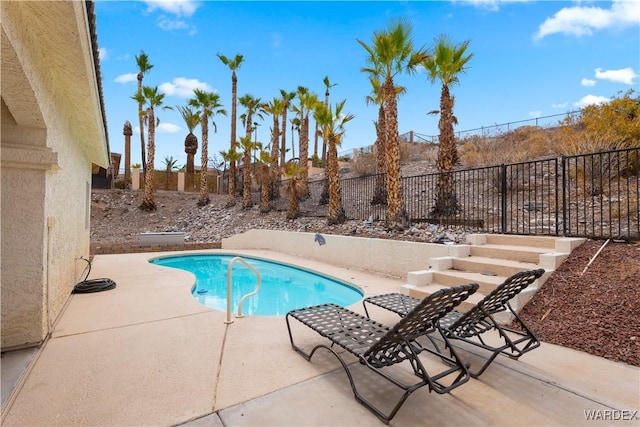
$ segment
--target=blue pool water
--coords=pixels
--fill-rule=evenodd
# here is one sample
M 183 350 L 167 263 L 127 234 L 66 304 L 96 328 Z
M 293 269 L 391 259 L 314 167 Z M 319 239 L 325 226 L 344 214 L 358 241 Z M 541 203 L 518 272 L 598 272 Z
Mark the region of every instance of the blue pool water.
M 242 256 L 245 260 L 260 272 L 262 280 L 261 288 L 258 294 L 246 300 L 243 305 L 243 313 L 250 315 L 284 315 L 290 310 L 318 304 L 333 303 L 343 306 L 353 304 L 362 298 L 362 292 L 347 284 L 319 274 L 271 261 Z M 188 271 L 196 275 L 196 284 L 192 292 L 193 296 L 202 304 L 215 310 L 226 311 L 227 305 L 227 271 L 229 263 L 235 256 L 207 254 L 158 258 L 150 261 L 154 264 Z M 255 289 L 257 281 L 255 274 L 241 262 L 235 262 L 232 268 L 232 311 L 236 313 L 238 304 L 243 295 L 251 292 Z

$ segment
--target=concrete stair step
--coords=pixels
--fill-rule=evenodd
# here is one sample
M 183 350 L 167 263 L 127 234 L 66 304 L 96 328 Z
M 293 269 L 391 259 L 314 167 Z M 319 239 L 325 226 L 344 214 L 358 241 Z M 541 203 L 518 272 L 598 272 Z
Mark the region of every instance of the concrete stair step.
M 517 312 L 526 304 L 548 277 L 563 261 L 575 247 L 582 243 L 585 239 L 571 238 L 560 238 L 545 236 L 525 236 L 482 234 L 472 234 L 467 236 L 467 245 L 460 245 L 461 250 L 448 256 L 430 258 L 428 269 L 407 272 L 407 284 L 402 286 L 403 292 L 418 298 L 423 298 L 440 289 L 476 282 L 479 286 L 478 291 L 460 305 L 458 311 L 466 311 L 477 304 L 484 296 L 492 291 L 509 277 L 519 272 L 543 267 L 547 271 L 541 278 L 510 301 L 511 305 Z M 508 323 L 512 317 L 507 314 L 497 321 Z
M 522 246 L 535 247 L 555 250 L 557 237 L 541 236 L 527 236 L 511 235 L 491 234 L 486 236 L 486 244 L 513 246 Z
M 471 257 L 459 258 L 454 258 L 452 261 L 453 269 L 471 272 L 484 273 L 492 273 L 498 276 L 503 276 L 508 277 L 519 272 L 538 268 L 538 264 L 518 261 L 475 256 L 469 256 Z
M 409 295 L 416 298 L 422 299 L 441 289 L 448 288 L 451 286 L 447 285 L 434 283 L 426 286 L 411 288 L 409 290 Z M 469 296 L 469 298 L 461 303 L 455 310 L 462 312 L 466 312 L 475 306 L 485 295 L 478 291 L 477 292 Z
M 431 284 L 438 284 L 447 287 L 462 285 L 470 283 L 477 283 L 479 286 L 478 292 L 485 293 L 489 293 L 507 279 L 507 276 L 494 276 L 483 274 L 478 272 L 474 272 L 451 270 L 446 270 L 433 273 L 433 279 Z
M 486 244 L 480 246 L 472 245 L 470 249 L 470 255 L 489 258 L 493 258 L 517 261 L 536 264 L 540 263 L 540 255 L 551 252 L 553 251 L 549 249 L 530 246 L 514 246 L 502 245 Z

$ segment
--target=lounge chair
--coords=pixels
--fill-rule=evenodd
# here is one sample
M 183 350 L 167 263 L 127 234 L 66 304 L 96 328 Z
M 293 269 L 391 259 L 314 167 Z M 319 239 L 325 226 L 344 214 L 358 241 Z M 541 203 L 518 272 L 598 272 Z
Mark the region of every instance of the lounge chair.
M 523 354 L 540 346 L 540 342 L 536 336 L 518 315 L 509 303 L 511 299 L 544 274 L 544 268 L 517 273 L 509 278 L 486 296 L 466 313 L 453 310 L 438 321 L 438 326 L 444 336 L 452 340 L 461 340 L 490 352 L 490 356 L 479 370 L 475 371 L 469 370 L 470 375 L 475 378 L 479 377 L 500 353 L 516 360 Z M 363 300 L 363 304 L 368 317 L 367 304 L 372 304 L 394 312 L 403 317 L 415 306 L 420 303 L 420 299 L 397 293 L 368 297 Z M 519 330 L 502 325 L 496 320 L 495 315 L 508 310 L 514 316 L 514 320 L 519 326 Z M 499 344 L 494 344 L 483 338 L 483 334 L 491 330 L 497 331 L 500 337 Z M 434 340 L 429 337 L 434 344 Z
M 438 330 L 435 323 L 477 290 L 478 284 L 470 284 L 439 291 L 422 300 L 393 327 L 386 326 L 364 316 L 334 304 L 326 304 L 293 310 L 286 314 L 286 321 L 292 348 L 309 361 L 319 347 L 329 351 L 338 358 L 347 375 L 356 400 L 375 414 L 386 424 L 392 419 L 411 393 L 424 386 L 428 386 L 430 390 L 441 394 L 446 393 L 468 381 L 469 377 L 467 368 L 450 346 L 448 354 L 423 347 L 414 339 L 428 331 L 434 332 Z M 358 358 L 360 363 L 403 390 L 403 393 L 391 411 L 387 414 L 363 397 L 357 389 L 348 365 L 342 357 L 332 346 L 338 345 Z M 329 340 L 330 344 L 318 344 L 308 353 L 294 343 L 290 321 L 290 317 L 297 320 Z M 400 364 L 405 361 L 406 360 L 419 380 L 411 384 L 406 384 L 390 374 L 385 368 Z M 436 373 L 429 373 L 418 356 L 424 350 L 437 356 L 444 362 L 443 369 Z M 447 337 L 442 336 L 443 341 L 447 342 Z

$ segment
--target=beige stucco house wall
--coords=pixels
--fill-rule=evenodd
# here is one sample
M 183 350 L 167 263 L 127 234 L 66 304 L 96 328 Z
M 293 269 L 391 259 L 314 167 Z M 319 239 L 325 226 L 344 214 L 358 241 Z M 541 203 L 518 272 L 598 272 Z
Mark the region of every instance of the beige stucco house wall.
M 93 5 L 82 1 L 41 2 L 37 1 L 4 1 L 0 2 L 1 12 L 1 206 L 1 342 L 2 350 L 40 344 L 46 337 L 52 324 L 61 312 L 86 265 L 79 257 L 89 255 L 90 190 L 92 163 L 107 168 L 109 164 L 109 151 L 103 111 Z

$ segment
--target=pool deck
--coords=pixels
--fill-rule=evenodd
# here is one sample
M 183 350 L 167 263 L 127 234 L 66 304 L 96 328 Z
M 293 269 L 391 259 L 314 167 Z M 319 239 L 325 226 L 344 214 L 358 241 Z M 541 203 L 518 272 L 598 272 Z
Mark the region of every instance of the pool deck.
M 101 293 L 73 295 L 48 342 L 42 347 L 4 412 L 3 426 L 94 425 L 130 426 L 149 425 L 278 426 L 376 426 L 384 423 L 354 400 L 346 375 L 333 355 L 317 354 L 309 363 L 291 349 L 284 317 L 245 317 L 225 325 L 225 314 L 200 305 L 190 294 L 194 279 L 190 273 L 149 264 L 148 259 L 169 253 L 120 254 L 96 256 L 90 278 L 109 277 L 116 281 L 117 289 Z M 422 389 L 412 394 L 390 424 L 398 426 L 541 425 L 559 426 L 640 425 L 640 369 L 543 342 L 542 346 L 515 361 L 500 356 L 479 379 L 473 379 L 445 396 Z M 397 291 L 405 281 L 262 250 L 236 250 L 232 253 L 264 257 L 309 268 L 358 285 L 368 295 Z M 354 363 L 355 379 L 383 401 L 387 385 Z M 298 330 L 301 342 L 312 346 L 323 338 L 304 327 Z M 390 325 L 399 319 L 391 313 L 375 311 L 374 318 Z M 465 350 L 460 354 L 472 362 L 479 356 Z M 597 419 L 588 421 L 585 411 L 590 411 Z M 362 312 L 360 303 L 349 308 Z M 194 253 L 228 252 L 211 250 Z

